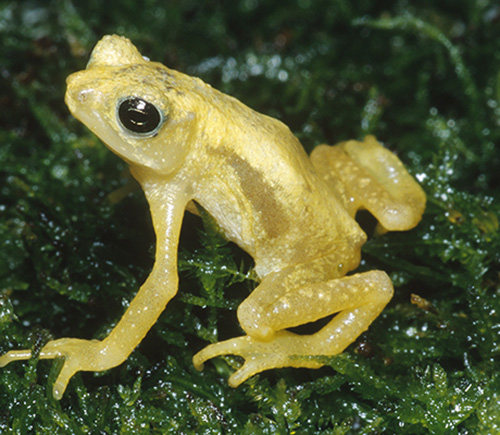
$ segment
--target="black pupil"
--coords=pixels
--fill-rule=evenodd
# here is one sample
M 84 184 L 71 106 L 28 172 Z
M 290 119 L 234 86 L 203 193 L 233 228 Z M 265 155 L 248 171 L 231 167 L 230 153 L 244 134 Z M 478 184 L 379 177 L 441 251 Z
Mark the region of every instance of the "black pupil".
M 140 98 L 129 98 L 121 103 L 118 110 L 119 119 L 125 128 L 135 133 L 144 134 L 151 133 L 157 128 L 161 121 L 161 117 L 159 112 L 154 105 Z

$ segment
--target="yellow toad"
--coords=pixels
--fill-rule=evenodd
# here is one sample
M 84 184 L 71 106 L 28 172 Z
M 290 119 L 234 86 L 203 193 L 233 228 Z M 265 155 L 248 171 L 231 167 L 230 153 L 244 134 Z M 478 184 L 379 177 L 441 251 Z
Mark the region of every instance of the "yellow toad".
M 64 338 L 48 342 L 39 353 L 42 359 L 64 357 L 64 363 L 53 388 L 54 397 L 61 398 L 71 377 L 78 371 L 101 371 L 117 366 L 126 359 L 156 321 L 178 288 L 177 261 L 178 240 L 184 212 L 195 201 L 211 214 L 228 239 L 236 243 L 253 257 L 260 284 L 238 308 L 238 319 L 246 335 L 207 346 L 193 357 L 194 365 L 201 370 L 205 361 L 218 355 L 233 354 L 243 357 L 245 362 L 229 379 L 230 385 L 237 386 L 251 376 L 264 370 L 288 366 L 316 368 L 323 364 L 309 356 L 339 354 L 367 328 L 392 297 L 393 287 L 386 273 L 377 270 L 345 276 L 360 263 L 360 250 L 367 237 L 353 218 L 358 209 L 367 209 L 375 216 L 383 230 L 409 230 L 419 222 L 425 206 L 425 194 L 396 156 L 384 148 L 370 135 L 363 142 L 349 141 L 333 146 L 319 145 L 308 158 L 299 142 L 284 124 L 250 109 L 237 100 L 214 89 L 200 80 L 169 69 L 142 56 L 127 38 L 106 35 L 95 47 L 86 69 L 68 77 L 66 99 L 70 111 L 130 165 L 131 172 L 142 186 L 150 206 L 157 239 L 155 266 L 117 325 L 103 341 Z M 312 335 L 295 334 L 286 330 L 336 313 L 327 325 Z M 0 358 L 0 366 L 31 357 L 31 350 L 9 351 Z

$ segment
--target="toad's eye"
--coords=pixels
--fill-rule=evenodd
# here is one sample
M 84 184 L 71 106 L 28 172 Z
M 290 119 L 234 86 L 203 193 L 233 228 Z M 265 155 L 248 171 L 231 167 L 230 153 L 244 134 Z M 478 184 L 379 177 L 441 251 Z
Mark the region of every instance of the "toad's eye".
M 140 98 L 130 97 L 119 103 L 117 111 L 118 117 L 121 124 L 126 130 L 142 136 L 150 136 L 156 133 L 162 122 L 162 116 L 158 109 L 152 104 Z

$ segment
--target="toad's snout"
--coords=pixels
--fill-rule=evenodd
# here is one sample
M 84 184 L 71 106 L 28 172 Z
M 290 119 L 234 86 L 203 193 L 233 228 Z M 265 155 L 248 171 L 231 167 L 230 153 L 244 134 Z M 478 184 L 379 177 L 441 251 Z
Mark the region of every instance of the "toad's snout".
M 92 101 L 96 100 L 97 92 L 93 87 L 87 86 L 82 86 L 82 80 L 81 73 L 74 73 L 68 77 L 66 81 L 67 85 L 65 96 L 65 102 L 72 114 L 78 118 L 81 111 L 92 105 Z

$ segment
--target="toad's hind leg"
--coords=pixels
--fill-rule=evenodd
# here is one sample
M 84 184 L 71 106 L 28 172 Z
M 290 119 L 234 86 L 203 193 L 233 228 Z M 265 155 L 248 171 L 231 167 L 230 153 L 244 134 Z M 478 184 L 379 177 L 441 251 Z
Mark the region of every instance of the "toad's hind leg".
M 324 355 L 329 356 L 339 354 L 363 332 L 367 329 L 392 297 L 393 289 L 390 278 L 383 272 L 377 270 L 320 283 L 310 284 L 278 297 L 262 311 L 268 314 L 268 327 L 277 332 L 264 339 L 249 335 L 235 338 L 208 346 L 193 357 L 193 363 L 200 370 L 205 361 L 216 356 L 227 354 L 239 355 L 246 361 L 229 379 L 230 385 L 236 386 L 255 374 L 271 368 L 288 367 L 300 367 L 317 368 L 323 366 L 320 361 L 306 357 Z M 312 335 L 299 335 L 283 329 L 318 319 L 335 313 L 339 313 L 324 327 Z
M 322 145 L 315 148 L 310 156 L 312 164 L 318 172 L 330 186 L 352 216 L 360 209 L 366 209 L 374 215 L 384 230 L 395 231 L 407 230 L 413 228 L 420 220 L 425 207 L 426 197 L 421 187 L 407 171 L 403 164 L 396 155 L 384 147 L 372 136 L 366 136 L 363 142 L 352 140 L 332 146 Z

